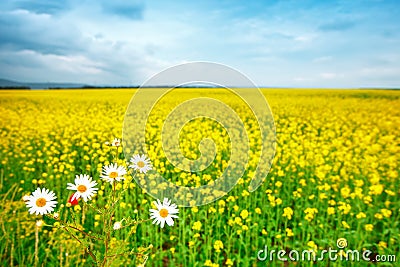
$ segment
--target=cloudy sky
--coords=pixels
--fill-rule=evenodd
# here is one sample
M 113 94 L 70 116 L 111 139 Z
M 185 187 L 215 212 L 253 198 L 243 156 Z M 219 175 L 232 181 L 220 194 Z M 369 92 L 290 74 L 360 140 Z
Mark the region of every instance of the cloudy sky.
M 0 78 L 30 82 L 76 82 L 100 85 L 117 85 L 140 84 L 153 75 L 166 68 L 180 63 L 192 61 L 210 61 L 225 64 L 237 69 L 247 75 L 259 86 L 306 87 L 400 87 L 400 2 L 396 0 L 390 1 L 371 0 L 367 1 L 300 1 L 295 0 L 279 1 L 236 1 L 232 0 L 206 1 L 68 0 L 61 1 L 46 0 L 1 0 L 0 8 Z

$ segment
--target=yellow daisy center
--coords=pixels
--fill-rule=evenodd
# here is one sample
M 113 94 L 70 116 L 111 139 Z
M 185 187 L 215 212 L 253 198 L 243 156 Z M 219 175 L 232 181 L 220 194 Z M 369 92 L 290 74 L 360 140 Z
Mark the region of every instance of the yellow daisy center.
M 169 213 L 167 209 L 164 208 L 160 210 L 159 213 L 162 218 L 166 218 L 167 217 Z
M 139 168 L 143 168 L 145 165 L 146 164 L 142 161 L 139 161 L 137 164 Z
M 84 185 L 80 185 L 77 187 L 77 191 L 81 193 L 83 193 L 87 191 L 87 187 Z
M 118 177 L 118 173 L 116 172 L 111 172 L 109 175 L 110 178 L 114 179 Z
M 45 206 L 47 202 L 45 198 L 38 198 L 36 201 L 36 206 L 39 207 L 43 207 Z

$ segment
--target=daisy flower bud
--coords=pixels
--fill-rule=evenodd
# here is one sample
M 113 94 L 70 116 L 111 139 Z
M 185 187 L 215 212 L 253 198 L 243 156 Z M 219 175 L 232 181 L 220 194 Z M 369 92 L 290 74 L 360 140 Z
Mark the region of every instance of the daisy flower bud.
M 117 230 L 121 228 L 122 227 L 122 223 L 118 221 L 119 222 L 115 222 L 113 228 L 115 230 Z

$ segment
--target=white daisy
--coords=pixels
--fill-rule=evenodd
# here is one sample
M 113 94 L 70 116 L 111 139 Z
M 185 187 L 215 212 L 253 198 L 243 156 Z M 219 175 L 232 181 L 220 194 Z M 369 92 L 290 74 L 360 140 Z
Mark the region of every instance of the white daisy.
M 29 209 L 30 214 L 36 213 L 34 214 L 38 215 L 42 215 L 47 214 L 52 212 L 57 203 L 55 193 L 45 188 L 42 189 L 38 188 L 27 198 L 26 204 Z
M 122 144 L 121 143 L 120 139 L 116 138 L 114 138 L 114 140 L 112 142 L 112 146 L 118 147 Z
M 97 185 L 97 182 L 91 180 L 93 179 L 88 175 L 84 174 L 85 175 L 81 174 L 80 175 L 76 175 L 75 182 L 75 184 L 70 183 L 66 184 L 68 185 L 67 189 L 71 190 L 76 191 L 73 195 L 71 199 L 71 201 L 81 198 L 86 202 L 90 199 L 91 199 L 98 189 L 94 187 Z
M 130 160 L 130 161 L 132 164 L 133 165 L 129 165 L 129 167 L 139 171 L 142 173 L 146 173 L 147 171 L 152 169 L 151 163 L 149 158 L 148 158 L 144 155 L 134 155 Z
M 118 221 L 119 222 L 115 222 L 113 228 L 115 230 L 121 229 L 122 225 L 122 223 Z
M 177 205 L 175 204 L 171 204 L 171 200 L 164 198 L 163 202 L 162 203 L 158 200 L 153 202 L 155 205 L 157 209 L 150 209 L 151 214 L 149 218 L 154 219 L 152 224 L 157 223 L 158 226 L 161 222 L 161 228 L 163 228 L 166 222 L 169 226 L 173 226 L 174 224 L 173 218 L 178 218 L 177 214 L 179 213 L 179 209 L 177 209 Z
M 101 179 L 103 179 L 111 183 L 111 184 L 115 181 L 120 181 L 124 179 L 124 177 L 123 177 L 127 172 L 124 166 L 119 166 L 115 163 L 116 164 L 111 164 L 107 166 L 103 166 L 103 170 L 102 172 Z

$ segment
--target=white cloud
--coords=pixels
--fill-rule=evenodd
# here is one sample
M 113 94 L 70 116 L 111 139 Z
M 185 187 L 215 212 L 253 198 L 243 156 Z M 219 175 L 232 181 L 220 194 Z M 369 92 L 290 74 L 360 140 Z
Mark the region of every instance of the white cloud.
M 293 81 L 302 83 L 305 82 L 312 82 L 313 80 L 312 78 L 302 77 L 296 77 L 292 79 L 294 80 Z
M 313 59 L 312 62 L 319 63 L 323 62 L 327 62 L 332 61 L 333 57 L 331 56 L 321 56 L 323 57 L 318 57 Z
M 4 62 L 0 64 L 2 70 L 0 76 L 12 79 L 30 81 L 77 81 L 86 83 L 139 84 L 155 73 L 177 62 L 170 50 L 174 49 L 183 43 L 179 38 L 174 37 L 173 32 L 177 30 L 182 32 L 182 39 L 186 38 L 184 33 L 190 32 L 187 25 L 174 21 L 166 22 L 166 17 L 161 17 L 157 20 L 148 20 L 140 21 L 121 19 L 114 17 L 110 20 L 103 20 L 101 10 L 95 10 L 90 15 L 84 16 L 84 9 L 80 7 L 56 16 L 48 14 L 37 14 L 27 10 L 15 10 L 7 13 L 9 19 L 15 22 L 16 27 L 11 29 L 6 41 L 8 44 L 1 48 L 1 57 Z M 24 76 L 19 75 L 22 65 L 24 70 Z M 13 31 L 15 35 L 13 40 Z
M 306 36 L 308 35 L 300 35 L 302 36 L 298 36 L 294 38 L 295 41 L 302 42 L 311 42 L 314 38 L 314 37 L 310 35 Z
M 332 79 L 337 77 L 338 75 L 335 73 L 321 73 L 320 76 L 321 77 L 324 79 Z
M 400 86 L 399 79 L 400 67 L 396 66 L 384 67 L 367 67 L 360 70 L 354 73 L 354 76 L 358 79 L 362 81 L 362 86 L 367 87 L 388 87 L 399 88 Z

